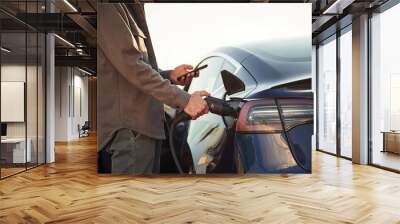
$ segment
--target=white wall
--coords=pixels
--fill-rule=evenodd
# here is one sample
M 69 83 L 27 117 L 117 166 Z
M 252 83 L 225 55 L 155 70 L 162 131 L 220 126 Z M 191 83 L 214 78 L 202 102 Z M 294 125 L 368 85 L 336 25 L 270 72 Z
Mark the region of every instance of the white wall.
M 45 135 L 44 127 L 45 123 L 44 116 L 44 86 L 42 68 L 41 66 L 36 67 L 31 65 L 25 66 L 25 64 L 3 64 L 1 67 L 1 82 L 22 82 L 26 83 L 26 107 L 22 108 L 22 112 L 27 114 L 27 120 L 23 122 L 7 122 L 7 138 L 25 138 L 25 134 L 29 140 L 30 138 L 32 161 L 35 162 L 37 157 L 40 163 L 44 163 L 44 133 Z M 1 108 L 1 110 L 6 110 L 10 108 Z M 38 152 L 40 156 L 36 156 Z M 6 95 L 1 97 L 7 97 Z
M 25 82 L 25 75 L 26 73 L 25 68 L 26 70 L 25 64 L 23 65 L 14 64 L 10 64 L 8 65 L 2 65 L 1 68 L 1 81 L 16 81 Z M 7 137 L 25 137 L 25 123 L 23 122 L 14 122 L 10 123 L 7 123 Z M 1 110 L 5 110 L 7 108 L 1 108 Z
M 83 125 L 88 119 L 88 78 L 76 68 L 68 67 L 56 67 L 55 98 L 55 141 L 67 141 L 79 138 L 78 125 Z M 81 107 L 81 113 L 80 110 L 80 105 Z
M 56 67 L 55 70 L 55 141 L 68 141 L 69 124 L 68 126 L 69 110 L 68 112 L 69 104 L 69 96 L 68 96 L 70 80 L 69 69 L 68 67 Z
M 27 76 L 29 82 L 29 86 L 36 86 L 36 81 L 31 76 L 36 76 L 36 67 L 27 65 L 29 66 L 15 64 L 1 65 L 1 81 L 6 82 L 11 81 L 26 82 L 25 78 L 26 74 L 26 68 L 27 70 Z M 27 103 L 30 108 L 27 114 L 27 118 L 29 123 L 28 125 L 28 129 L 31 127 L 36 130 L 36 126 L 32 127 L 35 125 L 30 123 L 33 122 L 36 124 L 37 117 L 36 113 L 31 113 L 31 111 L 36 111 L 36 88 L 27 88 Z M 7 137 L 25 137 L 25 122 L 7 122 Z M 28 138 L 29 136 L 30 130 L 28 130 Z M 0 109 L 4 110 L 7 108 L 2 108 Z M 32 104 L 30 103 L 35 102 Z
M 73 90 L 74 90 L 72 98 L 74 99 L 74 102 L 70 102 L 72 103 L 70 104 L 75 106 L 71 108 L 72 114 L 71 125 L 72 129 L 70 135 L 71 133 L 72 138 L 78 138 L 79 136 L 78 129 L 78 125 L 82 126 L 86 120 L 87 122 L 88 120 L 88 78 L 86 75 L 85 77 L 81 76 L 82 72 L 77 75 L 76 74 L 77 69 L 76 71 L 75 69 L 74 81 L 73 86 L 74 86 Z
M 14 64 L 11 64 L 7 65 L 2 65 L 1 68 L 1 81 L 18 81 L 25 82 L 26 69 L 25 64 L 23 65 Z M 12 123 L 7 123 L 7 137 L 21 137 L 25 138 L 25 122 L 10 122 Z M 1 110 L 5 110 L 7 108 L 1 108 Z M 29 67 L 28 70 L 30 70 Z

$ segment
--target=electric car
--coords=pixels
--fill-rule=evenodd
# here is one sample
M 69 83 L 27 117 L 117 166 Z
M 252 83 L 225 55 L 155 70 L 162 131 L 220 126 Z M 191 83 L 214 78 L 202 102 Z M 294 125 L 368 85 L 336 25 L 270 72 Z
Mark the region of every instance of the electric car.
M 197 66 L 208 65 L 205 69 L 200 71 L 200 75 L 184 88 L 190 93 L 199 90 L 206 90 L 214 97 L 224 100 L 238 111 L 238 117 L 225 116 L 209 113 L 197 119 L 180 123 L 175 130 L 173 144 L 179 158 L 179 162 L 185 172 L 195 174 L 226 173 L 311 173 L 311 139 L 313 132 L 313 94 L 311 88 L 311 47 L 306 38 L 253 43 L 234 47 L 226 47 L 215 50 L 199 62 Z M 176 172 L 176 168 L 168 150 L 164 150 L 161 160 L 161 171 L 165 173 Z M 167 114 L 168 123 L 173 119 L 173 115 Z

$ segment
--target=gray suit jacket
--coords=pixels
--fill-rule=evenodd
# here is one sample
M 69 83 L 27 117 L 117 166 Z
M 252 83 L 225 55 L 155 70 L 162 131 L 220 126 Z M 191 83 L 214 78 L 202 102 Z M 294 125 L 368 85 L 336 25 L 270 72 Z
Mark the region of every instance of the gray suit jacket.
M 98 97 L 97 101 L 98 121 L 98 141 L 100 150 L 108 142 L 116 131 L 123 128 L 127 128 L 150 137 L 158 139 L 165 139 L 163 123 L 164 112 L 163 107 L 163 103 L 175 108 L 183 109 L 189 101 L 190 95 L 171 83 L 170 81 L 162 77 L 159 72 L 155 70 L 148 64 L 146 48 L 144 42 L 145 36 L 129 13 L 125 5 L 121 4 L 105 4 L 98 4 L 98 18 L 97 22 L 98 52 L 97 58 L 98 62 Z

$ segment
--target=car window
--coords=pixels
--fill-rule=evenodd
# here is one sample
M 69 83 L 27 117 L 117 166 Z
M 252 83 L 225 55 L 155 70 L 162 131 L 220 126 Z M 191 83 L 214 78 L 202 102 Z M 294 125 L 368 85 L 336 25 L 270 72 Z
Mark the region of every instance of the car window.
M 194 91 L 205 90 L 211 93 L 213 89 L 214 84 L 216 80 L 220 74 L 221 68 L 224 61 L 224 59 L 220 57 L 210 57 L 202 62 L 198 65 L 199 67 L 206 64 L 208 65 L 208 67 L 200 71 L 199 77 L 193 79 L 189 89 L 188 91 L 189 93 L 193 93 Z
M 226 60 L 225 59 L 222 70 L 226 70 L 234 74 L 237 68 L 233 64 Z
M 215 92 L 216 97 L 221 98 L 222 98 L 226 91 L 223 83 L 221 74 L 220 72 L 215 82 L 213 89 L 212 90 L 214 94 Z M 221 70 L 226 70 L 234 74 L 236 70 L 236 68 L 233 64 L 226 60 L 225 59 L 222 67 Z

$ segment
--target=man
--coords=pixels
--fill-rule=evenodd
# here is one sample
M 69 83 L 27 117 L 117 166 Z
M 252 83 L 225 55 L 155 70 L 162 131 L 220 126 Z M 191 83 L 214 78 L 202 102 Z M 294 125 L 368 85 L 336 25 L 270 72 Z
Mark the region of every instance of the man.
M 132 17 L 124 4 L 98 4 L 98 60 L 98 136 L 99 150 L 103 149 L 111 153 L 111 173 L 125 173 L 137 175 L 159 173 L 161 140 L 165 138 L 164 127 L 164 116 L 163 103 L 178 109 L 182 109 L 194 119 L 208 112 L 208 105 L 201 97 L 209 94 L 204 91 L 196 92 L 190 95 L 173 84 L 183 85 L 186 81 L 178 81 L 177 76 L 193 68 L 189 65 L 180 65 L 168 74 L 171 81 L 164 78 L 148 64 L 148 58 L 144 42 L 145 36 Z

